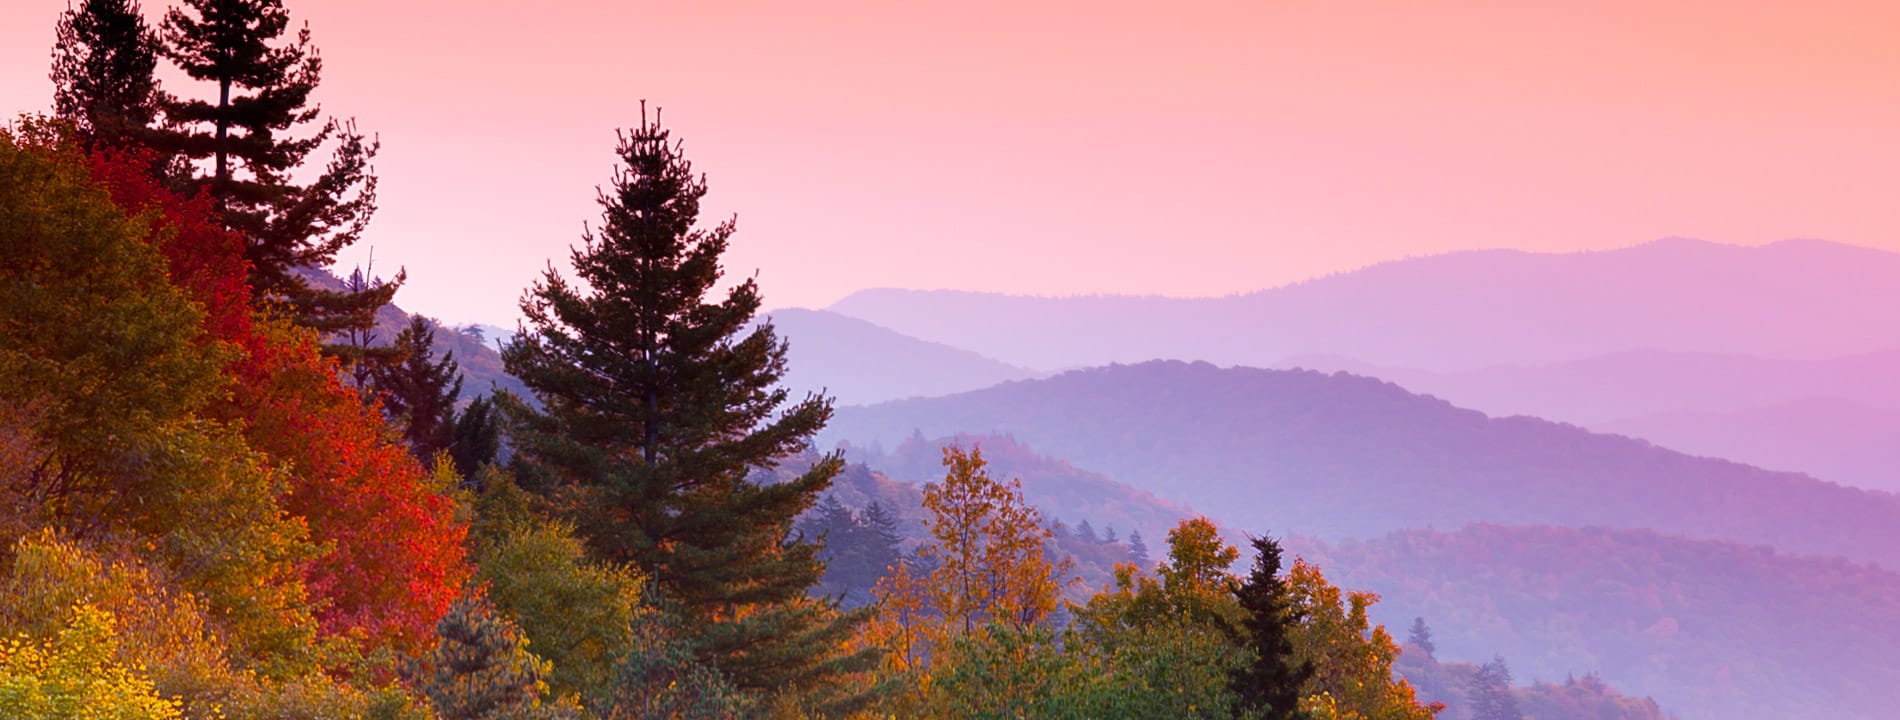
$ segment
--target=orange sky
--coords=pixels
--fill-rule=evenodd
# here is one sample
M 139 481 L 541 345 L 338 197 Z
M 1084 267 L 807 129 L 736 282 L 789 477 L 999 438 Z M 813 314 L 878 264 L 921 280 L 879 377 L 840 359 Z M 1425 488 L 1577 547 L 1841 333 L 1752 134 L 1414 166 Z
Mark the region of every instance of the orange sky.
M 518 295 L 550 257 L 562 264 L 610 171 L 613 128 L 636 123 L 640 98 L 659 104 L 711 185 L 710 210 L 740 215 L 728 271 L 759 276 L 770 306 L 822 306 L 860 287 L 958 288 L 1044 294 L 1111 292 L 1205 295 L 1251 290 L 1393 258 L 1484 246 L 1553 250 L 1619 247 L 1673 234 L 1748 245 L 1806 236 L 1900 250 L 1900 3 L 1574 2 L 1070 2 L 567 2 L 288 0 L 293 17 L 309 22 L 327 63 L 321 102 L 382 136 L 382 209 L 366 238 L 380 270 L 409 267 L 399 304 L 452 321 L 513 322 Z M 60 0 L 10 0 L 0 7 L 0 113 L 49 107 L 46 63 Z

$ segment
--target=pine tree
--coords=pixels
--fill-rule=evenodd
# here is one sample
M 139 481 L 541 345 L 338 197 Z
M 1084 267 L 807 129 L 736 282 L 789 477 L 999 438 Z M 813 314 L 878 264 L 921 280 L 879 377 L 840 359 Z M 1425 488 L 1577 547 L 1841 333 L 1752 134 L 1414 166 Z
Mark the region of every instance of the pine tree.
M 146 24 L 136 0 L 84 0 L 79 8 L 68 7 L 57 23 L 51 78 L 55 86 L 55 111 L 58 116 L 73 123 L 84 145 L 92 149 L 124 149 L 145 143 L 158 115 L 161 94 L 155 75 L 158 47 L 157 37 Z
M 835 453 L 790 480 L 763 486 L 748 479 L 751 471 L 803 451 L 831 414 L 829 399 L 813 396 L 785 407 L 789 393 L 777 384 L 785 369 L 787 347 L 768 324 L 750 325 L 762 302 L 754 280 L 738 282 L 719 300 L 708 299 L 722 274 L 720 259 L 735 228 L 731 220 L 709 229 L 697 227 L 700 200 L 707 190 L 665 128 L 645 120 L 622 138 L 617 152 L 625 164 L 600 198 L 604 220 L 571 255 L 580 286 L 550 268 L 521 301 L 530 328 L 503 352 L 507 368 L 540 396 L 546 412 L 530 413 L 517 406 L 516 459 L 524 486 L 547 493 L 565 510 L 595 553 L 609 561 L 631 563 L 650 575 L 678 603 L 697 637 L 700 656 L 746 691 L 782 690 L 821 680 L 834 665 L 818 656 L 837 648 L 861 615 L 823 619 L 794 606 L 823 573 L 814 544 L 790 537 L 794 518 L 811 506 L 843 466 Z
M 526 639 L 513 623 L 497 615 L 493 606 L 484 596 L 476 595 L 459 600 L 437 624 L 438 645 L 422 658 L 417 685 L 443 720 L 526 720 L 548 716 L 538 707 L 549 665 L 528 652 Z
M 1102 543 L 1113 544 L 1119 542 L 1119 538 L 1117 533 L 1112 524 L 1106 526 L 1102 536 Z
M 356 131 L 353 122 L 324 121 L 304 138 L 291 134 L 314 125 L 321 110 L 308 102 L 321 77 L 321 61 L 306 25 L 286 41 L 290 19 L 280 0 L 184 0 L 184 6 L 170 9 L 163 24 L 163 54 L 194 80 L 216 85 L 215 99 L 167 99 L 161 108 L 176 127 L 155 135 L 153 145 L 188 162 L 211 161 L 211 175 L 192 181 L 213 199 L 225 224 L 245 239 L 253 286 L 264 296 L 292 302 L 304 324 L 326 332 L 373 323 L 374 311 L 389 301 L 400 281 L 357 295 L 313 289 L 296 271 L 330 265 L 338 251 L 357 241 L 374 211 L 377 182 L 369 167 L 380 145 Z M 305 184 L 297 184 L 291 176 L 305 167 L 314 150 L 335 141 L 331 160 Z
M 873 545 L 870 554 L 870 564 L 875 572 L 872 583 L 903 557 L 899 548 L 902 537 L 899 531 L 897 517 L 877 501 L 871 501 L 861 513 L 860 519 L 869 532 Z
M 345 374 L 368 403 L 374 393 L 373 383 L 378 372 L 403 361 L 407 355 L 398 345 L 380 343 L 375 315 L 376 307 L 367 308 L 361 322 L 344 323 L 323 347 L 324 353 L 339 360 Z M 343 282 L 343 291 L 337 297 L 359 300 L 384 297 L 403 281 L 402 272 L 392 281 L 373 276 L 373 260 L 368 268 L 357 266 Z
M 1524 720 L 1512 688 L 1513 679 L 1502 657 L 1497 655 L 1492 661 L 1485 664 L 1474 674 L 1467 689 L 1467 696 L 1472 720 Z
M 1130 559 L 1138 569 L 1146 570 L 1150 569 L 1152 560 L 1148 549 L 1140 533 L 1136 530 L 1131 532 L 1129 538 L 1129 547 Z
M 399 423 L 413 453 L 424 463 L 430 463 L 437 453 L 449 450 L 454 440 L 456 421 L 454 405 L 460 394 L 463 380 L 452 351 L 446 351 L 439 360 L 433 360 L 434 329 L 429 321 L 415 315 L 391 345 L 401 354 L 402 360 L 396 364 L 375 369 L 373 386 L 381 397 L 386 414 Z
M 856 586 L 863 532 L 857 516 L 833 494 L 827 494 L 812 512 L 800 518 L 795 527 L 805 539 L 820 543 L 819 559 L 826 564 L 823 580 L 826 594 L 839 597 L 842 602 L 855 589 L 868 589 L 868 585 Z
M 1096 544 L 1101 541 L 1099 537 L 1088 520 L 1084 519 L 1078 523 L 1075 529 L 1075 534 L 1083 543 L 1090 544 Z
M 1263 535 L 1252 540 L 1256 555 L 1251 573 L 1234 592 L 1246 614 L 1240 629 L 1241 639 L 1256 655 L 1253 664 L 1241 668 L 1230 677 L 1231 686 L 1241 699 L 1242 706 L 1265 720 L 1292 720 L 1298 717 L 1302 690 L 1315 672 L 1311 666 L 1297 661 L 1290 633 L 1301 619 L 1295 609 L 1289 589 L 1281 577 L 1282 553 L 1279 543 Z
M 465 478 L 475 478 L 477 472 L 483 464 L 494 462 L 500 449 L 499 424 L 494 416 L 495 404 L 486 395 L 477 397 L 460 413 L 455 422 L 450 450 L 451 458 L 459 474 Z
M 1431 631 L 1422 617 L 1416 617 L 1409 630 L 1407 644 L 1420 648 L 1428 656 L 1435 657 L 1435 644 L 1433 640 Z

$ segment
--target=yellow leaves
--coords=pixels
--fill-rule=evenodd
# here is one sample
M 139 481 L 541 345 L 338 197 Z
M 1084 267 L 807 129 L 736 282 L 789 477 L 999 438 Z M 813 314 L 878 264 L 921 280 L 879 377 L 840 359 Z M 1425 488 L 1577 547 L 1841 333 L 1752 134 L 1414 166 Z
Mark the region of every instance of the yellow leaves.
M 979 448 L 967 452 L 955 447 L 944 448 L 944 464 L 948 471 L 943 482 L 926 485 L 923 503 L 933 516 L 925 521 L 936 542 L 925 551 L 939 563 L 930 580 L 929 595 L 949 631 L 964 635 L 994 619 L 1022 630 L 1031 627 L 1055 609 L 1063 583 L 1058 579 L 1071 571 L 1072 563 L 1066 558 L 1054 562 L 1044 550 L 1053 535 L 1043 524 L 1040 513 L 1022 498 L 1019 479 L 1001 483 L 990 478 Z
M 143 668 L 117 663 L 116 621 L 112 614 L 88 605 L 76 605 L 65 629 L 49 642 L 34 643 L 21 636 L 0 647 L 0 716 L 21 720 L 65 718 L 110 718 L 114 720 L 174 720 L 182 717 L 180 704 L 175 700 L 159 697 Z

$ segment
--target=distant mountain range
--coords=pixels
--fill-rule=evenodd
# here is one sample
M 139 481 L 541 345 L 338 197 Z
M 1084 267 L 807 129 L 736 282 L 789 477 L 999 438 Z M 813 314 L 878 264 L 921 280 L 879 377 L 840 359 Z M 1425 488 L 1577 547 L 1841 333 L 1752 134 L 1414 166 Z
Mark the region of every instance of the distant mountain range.
M 1227 526 L 1251 532 L 1299 533 L 1328 539 L 1378 536 L 1397 529 L 1461 526 L 1469 522 L 1653 529 L 1686 537 L 1771 545 L 1786 552 L 1852 558 L 1900 569 L 1900 497 L 1682 453 L 1637 440 L 1527 417 L 1493 418 L 1374 379 L 1345 374 L 1216 367 L 1205 363 L 1155 362 L 1071 372 L 1043 380 L 1019 381 L 943 398 L 903 401 L 840 410 L 821 440 L 893 446 L 916 432 L 932 438 L 957 433 L 999 433 L 1157 495 L 1203 509 Z
M 1753 248 L 1673 238 L 1613 251 L 1548 254 L 1501 250 L 1463 252 L 1385 263 L 1364 269 L 1246 295 L 1200 299 L 1113 296 L 1045 298 L 948 291 L 865 290 L 827 308 L 914 337 L 962 348 L 1012 364 L 1045 371 L 1153 359 L 1180 359 L 1265 367 L 1292 356 L 1335 355 L 1377 364 L 1440 371 L 1475 369 L 1503 364 L 1549 364 L 1638 349 L 1803 359 L 1841 357 L 1900 348 L 1900 323 L 1893 320 L 1894 299 L 1900 296 L 1900 254 L 1820 241 L 1786 241 Z
M 1400 630 L 1421 616 L 1434 628 L 1439 657 L 1486 659 L 1502 653 L 1521 683 L 1596 672 L 1620 690 L 1651 696 L 1688 720 L 1727 718 L 1829 718 L 1883 720 L 1893 717 L 1894 681 L 1900 671 L 1900 574 L 1834 559 L 1791 556 L 1741 544 L 1685 540 L 1646 531 L 1476 525 L 1453 532 L 1405 531 L 1369 541 L 1328 544 L 1295 538 L 1286 543 L 1340 586 L 1370 590 L 1382 598 L 1372 609 L 1374 620 Z
M 1872 489 L 1900 491 L 1900 350 L 1821 360 L 1791 360 L 1646 350 L 1624 352 L 1547 365 L 1508 365 L 1448 373 L 1375 365 L 1337 357 L 1290 358 L 1280 366 L 1347 372 L 1390 380 L 1414 392 L 1428 394 L 1496 416 L 1521 414 L 1583 425 L 1594 430 L 1637 437 L 1692 454 L 1720 457 L 1772 469 L 1803 472 L 1826 480 Z
M 1375 364 L 1336 356 L 1308 356 L 1283 359 L 1275 367 L 1347 372 L 1392 381 L 1415 392 L 1434 395 L 1458 405 L 1497 415 L 1529 415 L 1595 427 L 1602 423 L 1665 413 L 1735 411 L 1828 397 L 1849 398 L 1863 406 L 1900 411 L 1900 349 L 1813 361 L 1654 350 L 1633 350 L 1540 365 L 1497 365 L 1457 372 L 1431 372 L 1408 367 Z
M 1900 492 L 1900 410 L 1873 407 L 1839 397 L 1826 396 L 1729 411 L 1664 413 L 1593 424 L 1594 429 L 1647 439 L 1684 452 L 1728 459 L 1770 469 L 1804 472 L 1829 480 L 1866 488 Z
M 788 372 L 781 383 L 798 395 L 822 391 L 842 405 L 863 404 L 914 397 L 936 396 L 985 387 L 1006 381 L 1034 377 L 1038 374 L 969 351 L 913 338 L 856 318 L 820 310 L 782 309 L 766 314 L 778 336 L 789 342 Z

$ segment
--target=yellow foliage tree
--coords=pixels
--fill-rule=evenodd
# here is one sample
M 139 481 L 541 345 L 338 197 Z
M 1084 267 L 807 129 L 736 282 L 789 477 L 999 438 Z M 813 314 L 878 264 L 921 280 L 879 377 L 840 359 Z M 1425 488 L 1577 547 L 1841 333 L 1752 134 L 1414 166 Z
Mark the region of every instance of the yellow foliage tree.
M 151 681 L 139 669 L 119 663 L 115 622 L 112 614 L 85 604 L 73 607 L 68 625 L 51 642 L 35 642 L 24 635 L 0 645 L 0 716 L 18 720 L 177 720 L 182 717 L 179 702 L 158 696 Z
M 1060 579 L 1073 569 L 1070 559 L 1052 560 L 1045 548 L 1053 536 L 1038 512 L 1023 499 L 1020 480 L 998 482 L 989 477 L 980 449 L 944 448 L 944 464 L 948 471 L 943 482 L 926 485 L 923 503 L 932 516 L 925 523 L 935 542 L 924 549 L 925 556 L 936 562 L 928 593 L 948 632 L 968 635 L 991 621 L 1022 630 L 1035 626 L 1056 609 L 1064 582 Z
M 1003 483 L 989 477 L 980 449 L 944 448 L 945 480 L 927 485 L 922 502 L 931 515 L 924 521 L 933 541 L 921 549 L 917 560 L 897 563 L 873 590 L 878 615 L 861 630 L 859 642 L 885 649 L 885 674 L 912 684 L 914 692 L 898 693 L 890 710 L 910 717 L 939 704 L 930 700 L 934 676 L 948 673 L 959 657 L 989 656 L 972 650 L 1005 633 L 1017 638 L 1036 629 L 1056 608 L 1073 566 L 1069 559 L 1054 560 L 1046 548 L 1052 537 L 1039 512 L 1022 498 L 1019 479 Z

